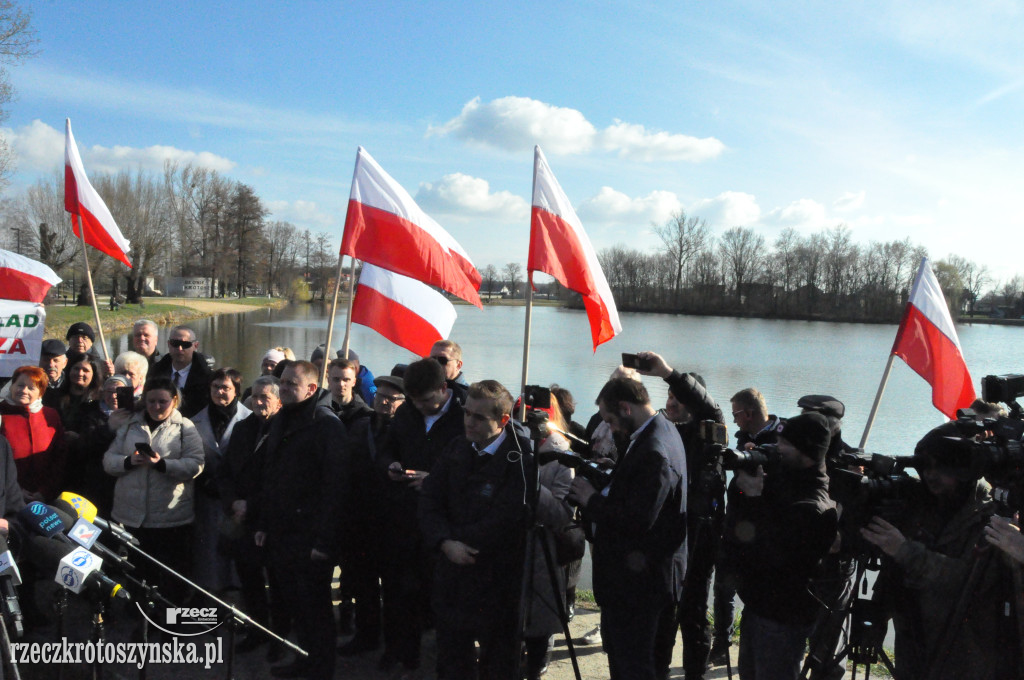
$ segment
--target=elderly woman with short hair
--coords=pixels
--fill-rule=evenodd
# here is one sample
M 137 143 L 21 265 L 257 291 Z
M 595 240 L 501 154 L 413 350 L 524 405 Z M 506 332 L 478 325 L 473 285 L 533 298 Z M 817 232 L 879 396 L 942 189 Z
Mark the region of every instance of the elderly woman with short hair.
M 115 360 L 114 364 L 116 373 L 128 377 L 131 382 L 136 400 L 140 397 L 147 378 L 149 367 L 148 360 L 142 355 L 133 351 L 124 351 Z

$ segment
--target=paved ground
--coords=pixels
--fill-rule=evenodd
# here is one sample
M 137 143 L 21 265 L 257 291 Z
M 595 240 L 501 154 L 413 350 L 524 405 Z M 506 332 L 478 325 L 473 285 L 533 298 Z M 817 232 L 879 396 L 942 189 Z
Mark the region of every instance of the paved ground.
M 176 663 L 147 665 L 144 676 L 136 668 L 125 663 L 104 665 L 101 677 L 112 680 L 131 680 L 142 677 L 154 680 L 192 680 L 228 677 L 228 658 L 223 658 L 208 669 L 200 665 Z M 431 680 L 434 676 L 433 634 L 428 634 L 424 641 L 423 670 L 417 675 L 385 674 L 376 669 L 378 651 L 350 658 L 339 658 L 335 679 L 340 680 L 391 680 L 401 678 Z M 93 668 L 84 663 L 61 665 L 23 664 L 19 666 L 21 677 L 27 680 L 82 679 L 93 677 Z M 270 665 L 266 660 L 264 647 L 248 653 L 237 655 L 234 661 L 234 677 L 243 680 L 271 680 Z M 604 679 L 608 677 L 606 657 L 600 646 L 579 645 L 575 648 L 583 680 Z M 106 641 L 111 642 L 128 642 L 137 631 L 138 614 L 129 610 L 107 621 Z M 72 601 L 65 626 L 70 640 L 87 640 L 90 629 L 89 610 L 84 602 Z M 574 674 L 566 643 L 562 637 L 558 635 L 546 680 L 573 680 Z M 597 625 L 599 613 L 578 608 L 576 618 L 569 624 L 573 635 L 577 640 Z M 226 653 L 227 640 L 222 628 L 212 634 L 187 639 L 197 641 L 199 651 L 220 649 Z M 51 642 L 61 638 L 55 623 L 28 636 L 24 640 Z M 677 642 L 671 678 L 682 678 L 681 663 L 681 647 Z M 711 669 L 705 676 L 711 679 L 728 677 L 725 667 Z M 5 677 L 13 677 L 9 672 Z

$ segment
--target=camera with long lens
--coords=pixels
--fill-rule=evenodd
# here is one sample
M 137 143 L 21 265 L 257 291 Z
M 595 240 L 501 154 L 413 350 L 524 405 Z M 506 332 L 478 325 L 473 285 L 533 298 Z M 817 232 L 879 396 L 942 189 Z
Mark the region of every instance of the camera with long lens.
M 781 457 L 776 444 L 763 444 L 748 450 L 740 450 L 722 447 L 721 454 L 723 469 L 733 471 L 741 470 L 753 474 L 758 466 L 767 469 L 778 467 Z
M 975 413 L 967 408 L 957 413 L 956 428 L 961 437 L 958 442 L 964 453 L 965 464 L 969 464 L 972 474 L 977 478 L 983 477 L 993 486 L 993 498 L 1015 511 L 1024 510 L 1024 421 L 1011 417 L 978 419 Z M 1014 392 L 1007 392 L 1002 395 L 1007 396 Z
M 612 470 L 603 466 L 596 462 L 588 460 L 574 453 L 559 451 L 542 451 L 537 454 L 537 460 L 542 465 L 552 461 L 556 461 L 575 470 L 576 474 L 589 481 L 596 490 L 601 491 L 611 483 Z
M 914 456 L 888 456 L 880 454 L 847 454 L 845 462 L 862 470 L 862 472 L 839 466 L 830 471 L 829 495 L 842 506 L 841 524 L 849 530 L 843 535 L 856 535 L 856 530 L 868 523 L 873 516 L 879 516 L 891 522 L 897 520 L 905 511 L 908 501 L 920 492 L 920 481 L 906 473 L 907 469 L 915 468 L 923 462 Z

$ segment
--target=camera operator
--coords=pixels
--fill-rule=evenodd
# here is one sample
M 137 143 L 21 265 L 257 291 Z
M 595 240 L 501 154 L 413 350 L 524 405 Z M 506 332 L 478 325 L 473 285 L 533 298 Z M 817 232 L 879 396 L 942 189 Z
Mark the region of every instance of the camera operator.
M 641 383 L 627 379 L 612 379 L 603 387 L 597 400 L 600 416 L 613 430 L 630 436 L 630 443 L 612 475 L 610 484 L 599 493 L 582 475 L 574 478 L 568 499 L 581 507 L 584 524 L 592 531 L 593 579 L 595 597 L 601 608 L 601 631 L 612 680 L 634 679 L 653 680 L 657 677 L 654 662 L 654 643 L 658 622 L 664 612 L 680 599 L 686 568 L 686 537 L 687 479 L 684 446 L 675 427 L 651 406 L 648 392 Z
M 856 570 L 856 537 L 846 535 L 842 522 L 840 526 L 841 540 L 838 550 L 830 553 L 822 563 L 822 576 L 815 581 L 814 590 L 825 606 L 820 614 L 811 638 L 808 661 L 808 666 L 818 671 L 814 678 L 842 679 L 846 673 L 846 662 L 832 663 L 838 653 L 842 651 L 849 632 L 849 606 L 854 590 L 854 578 Z M 827 419 L 831 437 L 826 457 L 826 470 L 832 480 L 835 468 L 847 469 L 851 467 L 843 458 L 844 454 L 853 454 L 859 450 L 842 440 L 842 420 L 845 414 L 845 405 L 833 396 L 812 394 L 801 397 L 797 404 L 802 413 L 819 413 Z
M 684 444 L 687 468 L 688 561 L 682 596 L 675 607 L 667 610 L 660 623 L 655 648 L 656 668 L 667 679 L 677 627 L 681 629 L 683 644 L 683 667 L 688 680 L 700 680 L 704 675 L 711 650 L 712 627 L 708 617 L 708 604 L 713 568 L 721 536 L 725 507 L 725 477 L 719 449 L 709 448 L 702 434 L 701 422 L 708 420 L 724 424 L 724 416 L 717 402 L 707 391 L 701 377 L 695 374 L 684 374 L 672 369 L 661 356 L 653 352 L 641 352 L 636 354 L 641 362 L 640 374 L 661 377 L 669 385 L 669 393 L 663 413 L 668 420 L 675 424 Z
M 989 550 L 979 550 L 986 523 L 996 510 L 988 484 L 972 472 L 969 449 L 964 447 L 956 423 L 946 423 L 930 431 L 915 448 L 921 483 L 909 497 L 907 510 L 895 525 L 876 515 L 860 534 L 888 556 L 875 587 L 880 589 L 884 578 L 892 590 L 884 589 L 893 614 L 897 678 L 963 679 L 979 680 L 1020 677 L 1015 623 L 1007 617 L 1011 580 L 1006 565 Z
M 714 636 L 710 658 L 712 664 L 721 665 L 727 662 L 733 634 L 736 588 L 736 577 L 722 564 L 734 561 L 731 555 L 733 548 L 729 537 L 735 534 L 727 509 L 738 493 L 735 481 L 728 487 L 726 513 L 713 590 L 714 600 Z M 769 413 L 763 396 L 756 388 L 746 388 L 733 395 L 730 401 L 732 415 L 736 428 L 737 449 L 743 450 L 776 442 L 776 431 L 780 421 L 776 415 Z
M 798 678 L 806 641 L 821 607 L 809 588 L 811 579 L 817 575 L 819 563 L 828 553 L 836 538 L 838 516 L 834 502 L 829 498 L 825 462 L 830 436 L 826 418 L 816 412 L 793 417 L 781 423 L 777 431 L 778 462 L 766 472 L 759 465 L 753 474 L 742 469 L 736 470 L 735 481 L 738 492 L 727 510 L 734 532 L 733 570 L 738 576 L 738 592 L 745 606 L 741 622 L 739 665 L 740 676 L 746 680 Z

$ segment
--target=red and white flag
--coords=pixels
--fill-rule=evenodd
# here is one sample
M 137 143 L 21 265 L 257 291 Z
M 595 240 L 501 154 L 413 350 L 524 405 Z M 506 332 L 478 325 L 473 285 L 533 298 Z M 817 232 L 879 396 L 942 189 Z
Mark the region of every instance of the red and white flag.
M 908 302 L 891 352 L 902 359 L 932 386 L 932 400 L 935 407 L 951 419 L 955 419 L 957 409 L 969 407 L 975 399 L 975 391 L 943 293 L 927 258 L 922 258 L 921 265 L 913 284 Z
M 70 120 L 66 118 L 65 177 L 65 210 L 73 215 L 77 215 L 79 220 L 72 219 L 72 225 L 75 235 L 81 237 L 79 229 L 84 229 L 84 239 L 87 244 L 132 268 L 132 265 L 127 255 L 130 248 L 129 240 L 125 239 L 104 202 L 88 180 L 71 129 Z
M 477 306 L 482 307 L 478 292 L 482 278 L 461 246 L 436 222 L 419 207 L 405 189 L 392 178 L 363 148 L 359 146 L 340 253 L 443 289 Z
M 0 249 L 0 298 L 8 300 L 24 301 L 36 303 L 42 303 L 51 287 L 61 282 L 61 278 L 49 267 L 42 263 L 24 256 L 5 250 Z
M 527 267 L 529 272 L 541 271 L 552 276 L 564 286 L 581 294 L 590 324 L 594 349 L 619 333 L 622 329 L 613 297 L 592 245 L 567 197 L 554 176 L 539 146 L 535 150 L 535 159 L 530 243 Z
M 428 286 L 416 280 L 364 263 L 360 274 L 352 311 L 352 321 L 371 328 L 398 345 L 420 356 L 428 355 L 434 343 L 448 337 L 456 319 L 455 308 L 448 299 Z

